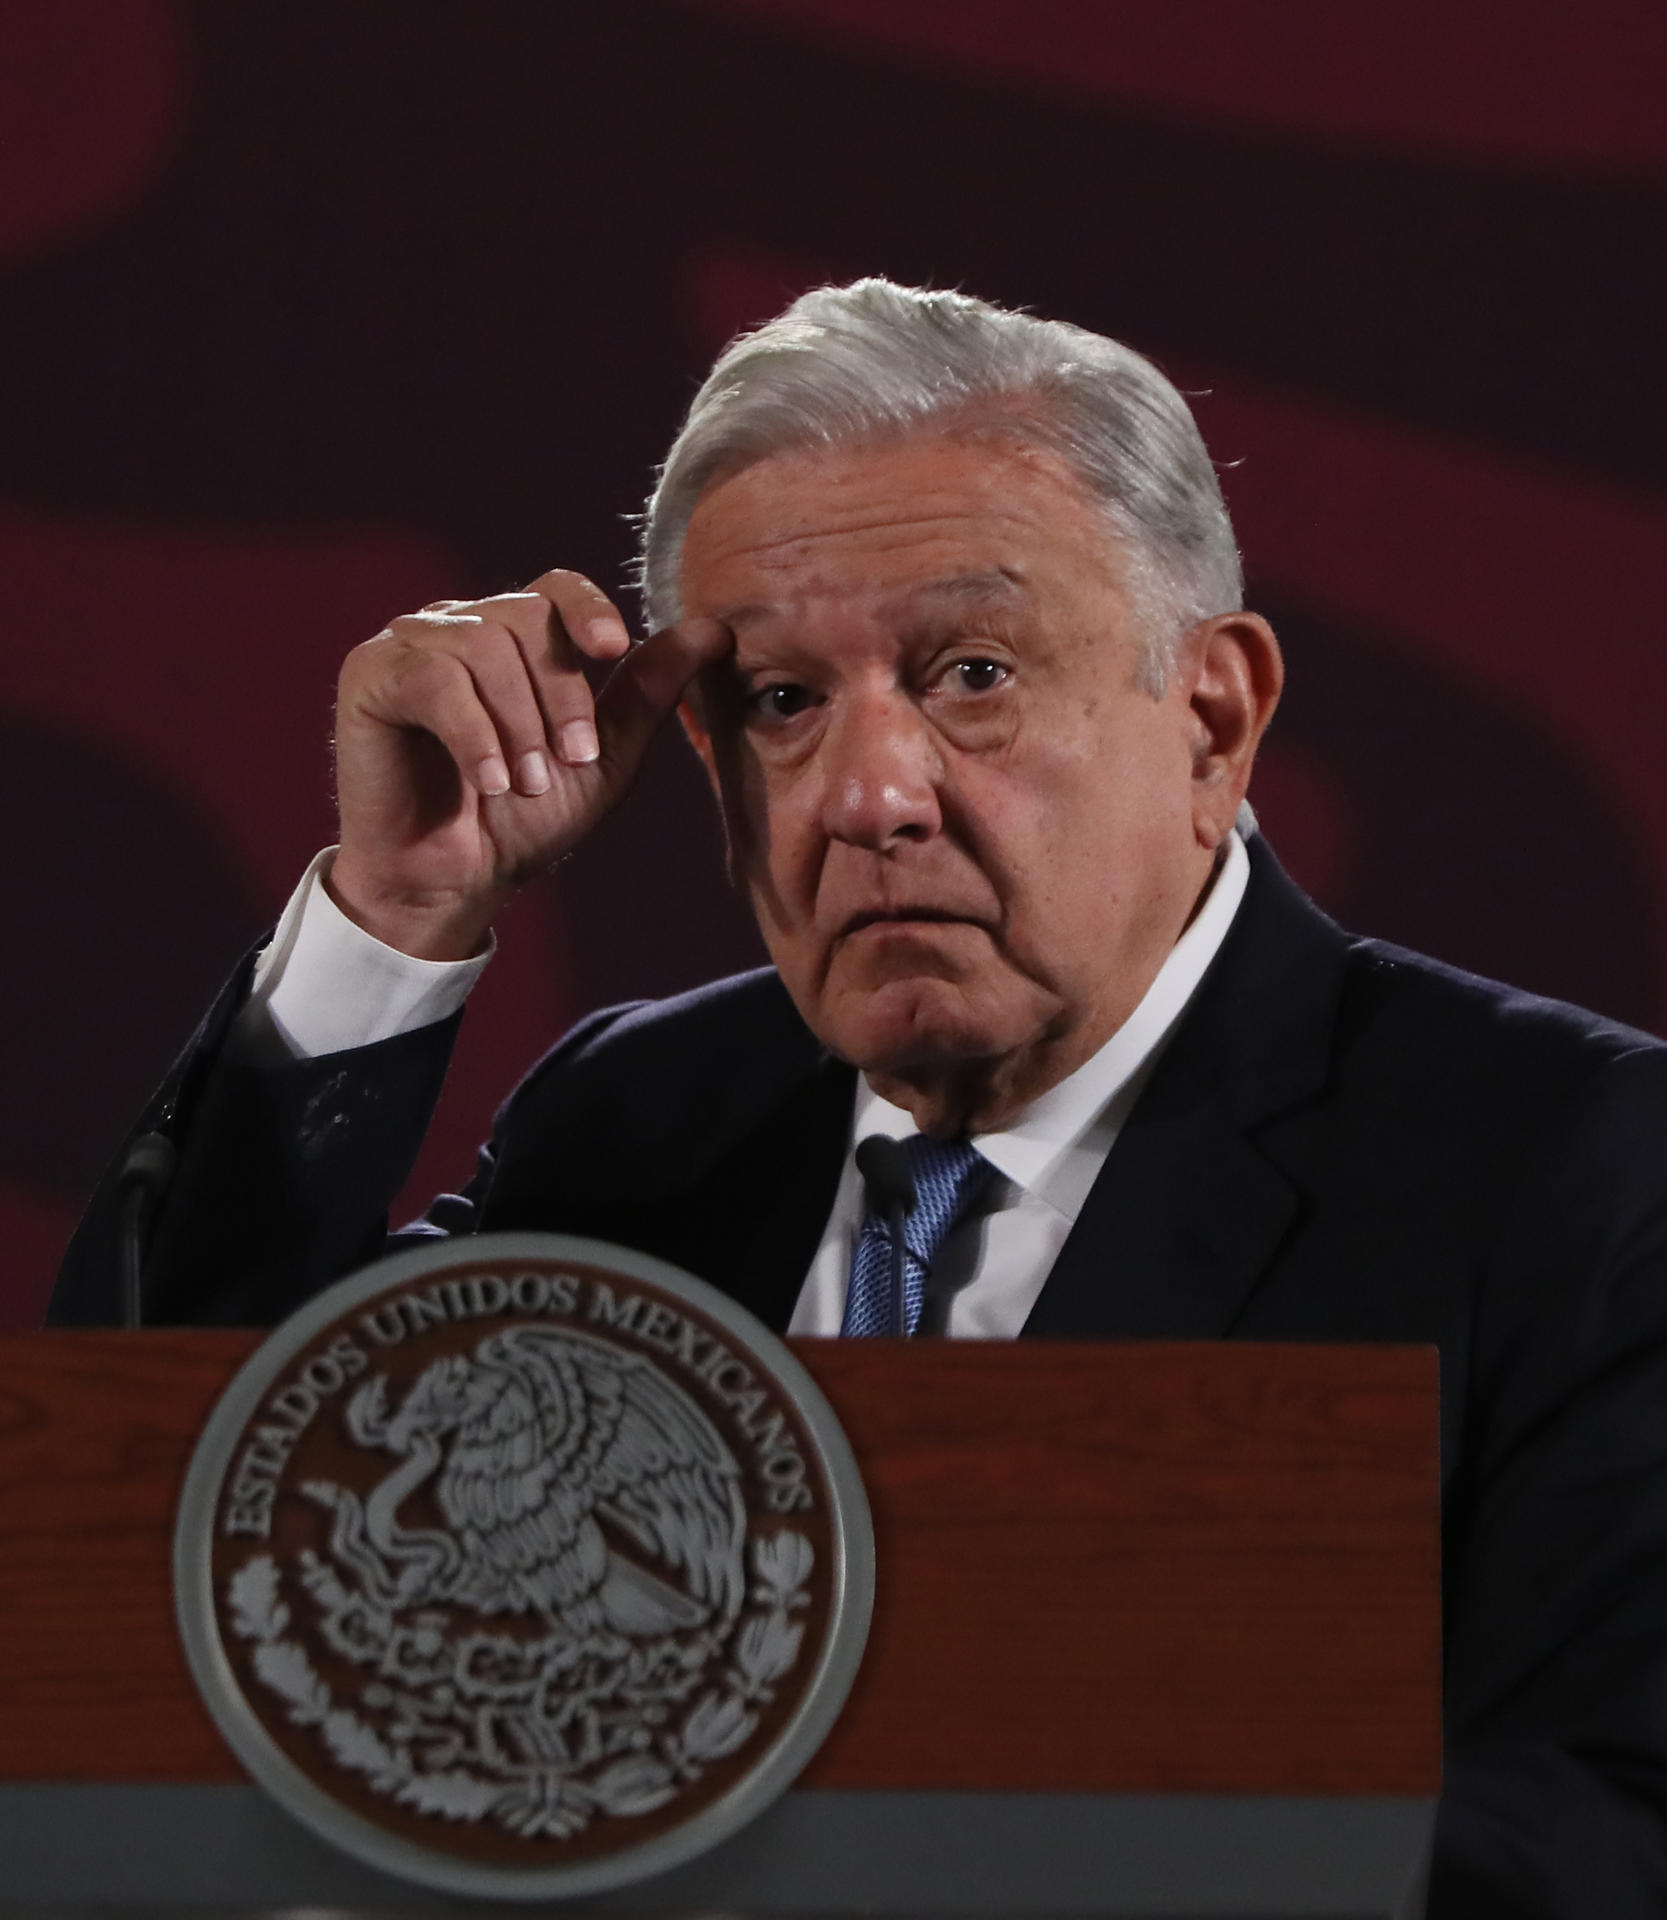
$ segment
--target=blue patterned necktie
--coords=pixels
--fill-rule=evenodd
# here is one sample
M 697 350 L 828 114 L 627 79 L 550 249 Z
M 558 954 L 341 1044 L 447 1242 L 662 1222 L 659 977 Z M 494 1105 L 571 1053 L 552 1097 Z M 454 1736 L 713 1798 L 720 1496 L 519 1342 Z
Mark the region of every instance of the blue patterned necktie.
M 916 1204 L 906 1223 L 904 1269 L 904 1325 L 897 1326 L 892 1289 L 892 1243 L 889 1222 L 871 1211 L 865 1216 L 854 1252 L 841 1332 L 844 1337 L 881 1336 L 913 1332 L 922 1312 L 926 1276 L 947 1232 L 971 1207 L 995 1170 L 967 1141 L 939 1141 L 919 1134 L 902 1143 L 916 1185 Z

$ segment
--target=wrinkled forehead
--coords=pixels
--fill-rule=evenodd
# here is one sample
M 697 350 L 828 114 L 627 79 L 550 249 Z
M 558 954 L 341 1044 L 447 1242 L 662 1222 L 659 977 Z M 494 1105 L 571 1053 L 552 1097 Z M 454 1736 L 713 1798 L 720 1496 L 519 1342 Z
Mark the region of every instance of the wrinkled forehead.
M 1121 579 L 1121 554 L 1102 514 L 1062 462 L 1043 450 L 942 439 L 774 456 L 715 484 L 698 501 L 684 541 L 680 582 L 683 611 L 711 615 L 739 628 L 821 601 L 858 601 L 880 612 L 918 603 L 963 609 L 1013 608 L 1088 584 L 1114 584 Z
M 1033 580 L 1021 567 L 997 566 L 936 576 L 911 569 L 899 579 L 877 571 L 856 579 L 842 569 L 809 569 L 779 582 L 781 594 L 724 604 L 716 615 L 738 635 L 799 611 L 818 600 L 860 602 L 880 616 L 895 621 L 941 615 L 954 621 L 971 615 L 1023 614 L 1035 599 Z

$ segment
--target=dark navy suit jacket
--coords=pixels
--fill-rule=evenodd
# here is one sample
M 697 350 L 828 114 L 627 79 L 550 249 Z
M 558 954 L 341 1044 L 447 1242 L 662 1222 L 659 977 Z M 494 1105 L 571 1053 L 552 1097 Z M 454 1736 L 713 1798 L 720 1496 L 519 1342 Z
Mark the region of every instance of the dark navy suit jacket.
M 1447 1773 L 1429 1912 L 1439 1920 L 1630 1920 L 1667 1915 L 1667 1046 L 1641 1034 L 1343 932 L 1311 905 L 1255 841 L 1250 888 L 1228 937 L 1121 1135 L 1027 1321 L 1026 1336 L 1434 1342 L 1442 1354 Z M 783 1330 L 832 1205 L 851 1117 L 853 1073 L 819 1048 L 773 973 L 590 1017 L 539 1063 L 503 1108 L 470 1187 L 437 1202 L 416 1232 L 535 1228 L 595 1235 L 648 1250 L 706 1277 Z M 234 983 L 140 1124 L 172 1131 L 183 1157 L 150 1253 L 147 1314 L 152 1321 L 268 1323 L 384 1248 L 384 1209 L 405 1178 L 446 1064 L 451 1026 L 271 1071 L 225 1065 L 216 1049 L 242 986 Z M 51 1313 L 60 1325 L 118 1319 L 112 1182 L 105 1183 L 72 1247 Z

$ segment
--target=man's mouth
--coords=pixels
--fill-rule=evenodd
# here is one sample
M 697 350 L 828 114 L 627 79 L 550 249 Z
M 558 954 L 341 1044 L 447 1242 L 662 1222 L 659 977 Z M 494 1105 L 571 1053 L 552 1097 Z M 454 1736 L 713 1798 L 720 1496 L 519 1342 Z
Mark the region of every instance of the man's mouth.
M 924 922 L 954 925 L 983 925 L 981 921 L 968 914 L 930 906 L 902 906 L 862 911 L 852 914 L 840 929 L 840 937 L 848 937 L 871 927 L 891 925 L 907 926 Z

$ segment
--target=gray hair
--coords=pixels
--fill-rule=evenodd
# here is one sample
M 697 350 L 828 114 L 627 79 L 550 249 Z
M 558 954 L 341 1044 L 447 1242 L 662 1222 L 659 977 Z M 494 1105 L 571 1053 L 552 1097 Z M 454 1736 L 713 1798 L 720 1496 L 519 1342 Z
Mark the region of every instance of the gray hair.
M 1120 547 L 1127 581 L 1146 630 L 1142 683 L 1161 696 L 1179 637 L 1199 620 L 1243 606 L 1239 553 L 1213 466 L 1185 399 L 1154 365 L 1125 345 L 1064 322 L 1043 320 L 954 292 L 915 290 L 878 277 L 805 293 L 777 317 L 729 344 L 700 389 L 659 473 L 642 520 L 640 575 L 648 624 L 655 629 L 679 617 L 678 572 L 684 535 L 699 498 L 709 486 L 773 455 L 901 437 L 933 428 L 995 435 L 1042 448 L 1062 459 L 1101 510 Z

